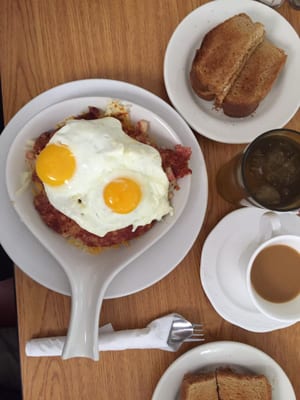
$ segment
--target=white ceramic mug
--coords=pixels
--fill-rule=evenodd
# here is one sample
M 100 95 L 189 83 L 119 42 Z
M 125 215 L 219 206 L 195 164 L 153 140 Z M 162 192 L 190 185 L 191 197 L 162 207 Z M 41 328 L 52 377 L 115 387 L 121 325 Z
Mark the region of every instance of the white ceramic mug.
M 287 322 L 295 322 L 300 321 L 300 292 L 296 297 L 289 301 L 281 303 L 273 302 L 266 300 L 257 293 L 251 281 L 251 273 L 254 261 L 261 252 L 268 247 L 276 245 L 283 245 L 291 248 L 299 252 L 299 270 L 300 268 L 300 236 L 280 233 L 280 224 L 278 215 L 269 212 L 264 214 L 263 214 L 261 222 L 261 237 L 263 239 L 253 252 L 248 263 L 246 279 L 247 288 L 251 298 L 256 307 L 264 314 L 270 318 L 280 321 Z

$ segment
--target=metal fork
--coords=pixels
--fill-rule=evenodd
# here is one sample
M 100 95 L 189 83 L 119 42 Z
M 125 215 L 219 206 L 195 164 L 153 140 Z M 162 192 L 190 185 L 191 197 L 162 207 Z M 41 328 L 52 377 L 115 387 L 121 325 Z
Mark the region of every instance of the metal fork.
M 190 342 L 203 341 L 205 340 L 203 330 L 203 324 L 198 324 L 192 323 L 180 315 L 175 313 L 174 319 L 171 326 L 167 342 L 170 347 L 175 351 L 180 347 L 183 342 Z

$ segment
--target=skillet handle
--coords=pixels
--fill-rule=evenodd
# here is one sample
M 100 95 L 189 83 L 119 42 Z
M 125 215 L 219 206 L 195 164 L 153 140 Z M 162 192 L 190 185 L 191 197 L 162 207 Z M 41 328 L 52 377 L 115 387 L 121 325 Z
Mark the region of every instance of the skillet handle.
M 69 276 L 70 280 L 72 296 L 71 314 L 68 332 L 62 355 L 62 359 L 68 359 L 76 357 L 85 357 L 97 361 L 99 360 L 98 340 L 99 318 L 100 310 L 107 285 L 99 284 L 99 278 L 93 268 L 86 268 L 84 275 L 81 271 L 80 278 L 76 276 L 75 269 L 73 278 Z

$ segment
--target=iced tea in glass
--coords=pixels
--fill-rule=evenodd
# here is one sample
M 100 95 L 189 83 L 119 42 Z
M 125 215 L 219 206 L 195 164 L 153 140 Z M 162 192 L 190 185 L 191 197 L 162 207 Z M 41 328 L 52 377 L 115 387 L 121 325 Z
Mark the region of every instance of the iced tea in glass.
M 275 129 L 261 135 L 248 145 L 244 151 L 222 166 L 217 175 L 217 187 L 220 194 L 224 199 L 235 204 L 246 205 L 252 205 L 276 211 L 298 211 L 300 208 L 300 132 L 287 129 Z

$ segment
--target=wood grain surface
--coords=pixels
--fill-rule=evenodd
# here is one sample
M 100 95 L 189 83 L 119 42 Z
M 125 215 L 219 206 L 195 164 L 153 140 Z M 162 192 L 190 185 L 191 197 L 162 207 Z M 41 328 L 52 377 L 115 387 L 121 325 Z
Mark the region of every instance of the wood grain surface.
M 86 78 L 106 78 L 126 81 L 149 90 L 169 102 L 163 82 L 163 60 L 167 44 L 178 23 L 190 12 L 206 1 L 194 0 L 177 1 L 109 0 L 1 0 L 0 27 L 1 75 L 5 123 L 9 121 L 18 110 L 34 97 L 52 87 L 65 82 Z M 16 270 L 16 283 L 23 392 L 24 400 L 54 400 L 96 399 L 107 400 L 151 399 L 153 391 L 161 375 L 172 362 L 197 344 L 184 344 L 176 354 L 155 350 L 132 350 L 102 353 L 99 363 L 84 359 L 63 361 L 59 358 L 29 358 L 25 356 L 24 347 L 27 340 L 34 337 L 66 333 L 70 312 L 70 299 L 47 289 L 29 278 L 21 270 L 21 265 Z M 235 207 L 221 199 L 216 190 L 215 178 L 218 168 L 240 150 L 245 145 L 226 145 L 214 142 L 196 134 L 205 158 L 209 181 L 209 195 L 207 211 L 202 229 L 192 248 L 181 263 L 165 278 L 149 288 L 130 296 L 104 301 L 101 317 L 101 324 L 111 322 L 116 329 L 143 327 L 153 319 L 175 310 L 193 321 L 202 321 L 206 328 L 206 341 L 231 340 L 247 343 L 266 352 L 282 366 L 294 386 L 297 398 L 300 399 L 299 369 L 300 365 L 300 324 L 269 333 L 252 333 L 231 324 L 216 313 L 202 290 L 199 275 L 199 266 L 203 242 L 213 227 Z M 299 34 L 300 28 L 300 13 L 290 8 L 286 2 L 278 11 L 291 23 Z M 300 130 L 300 112 L 287 124 L 289 128 Z

